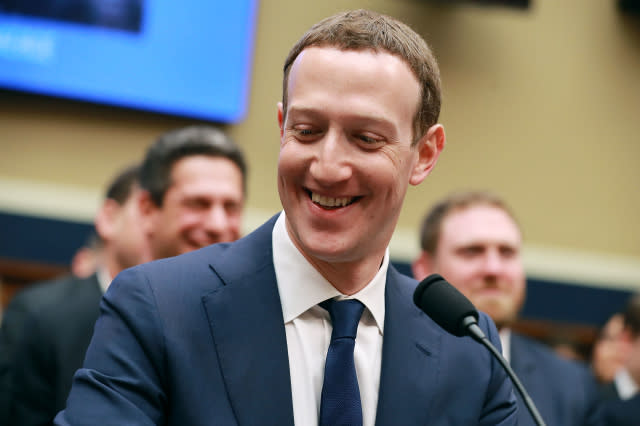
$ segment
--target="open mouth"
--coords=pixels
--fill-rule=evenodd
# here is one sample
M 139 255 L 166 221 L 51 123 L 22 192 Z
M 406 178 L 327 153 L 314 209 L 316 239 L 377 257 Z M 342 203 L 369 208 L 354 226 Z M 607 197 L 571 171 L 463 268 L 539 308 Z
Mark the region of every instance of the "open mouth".
M 362 197 L 331 197 L 319 195 L 308 190 L 307 190 L 312 202 L 317 205 L 325 209 L 336 209 L 348 206 L 356 201 Z

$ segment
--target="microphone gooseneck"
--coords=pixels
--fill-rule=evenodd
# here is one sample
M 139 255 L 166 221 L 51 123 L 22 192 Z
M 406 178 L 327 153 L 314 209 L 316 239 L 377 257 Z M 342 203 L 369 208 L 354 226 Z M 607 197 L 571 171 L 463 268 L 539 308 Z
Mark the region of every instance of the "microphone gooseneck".
M 425 313 L 446 331 L 458 337 L 469 336 L 482 344 L 487 348 L 503 367 L 511 379 L 514 385 L 522 397 L 529 412 L 538 426 L 547 426 L 524 387 L 506 360 L 493 344 L 489 341 L 477 323 L 479 316 L 478 312 L 472 303 L 461 293 L 441 276 L 437 274 L 432 274 L 423 280 L 414 291 L 413 299 L 416 306 Z

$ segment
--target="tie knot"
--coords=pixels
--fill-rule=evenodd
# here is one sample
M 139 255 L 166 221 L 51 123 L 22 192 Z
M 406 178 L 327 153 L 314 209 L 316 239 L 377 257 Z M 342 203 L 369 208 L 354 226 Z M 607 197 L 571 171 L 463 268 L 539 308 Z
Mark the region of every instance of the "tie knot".
M 355 339 L 357 332 L 358 324 L 364 310 L 364 306 L 360 301 L 353 299 L 339 301 L 330 299 L 319 304 L 330 313 L 333 329 L 331 339 L 334 340 L 338 338 L 349 337 Z

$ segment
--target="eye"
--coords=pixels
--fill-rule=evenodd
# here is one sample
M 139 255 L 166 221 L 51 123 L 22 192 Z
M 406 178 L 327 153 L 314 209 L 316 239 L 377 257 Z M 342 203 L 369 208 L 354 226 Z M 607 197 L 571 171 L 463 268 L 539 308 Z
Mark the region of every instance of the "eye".
M 373 149 L 378 147 L 384 144 L 384 140 L 382 137 L 368 133 L 359 133 L 354 136 L 359 143 L 361 145 L 368 149 Z
M 291 128 L 290 131 L 297 140 L 304 141 L 311 141 L 318 137 L 321 132 L 320 130 L 314 127 L 307 125 L 298 125 Z
M 227 214 L 234 215 L 239 214 L 241 211 L 241 207 L 242 207 L 241 203 L 233 201 L 227 201 L 229 202 L 225 202 L 224 207 Z
M 364 142 L 369 144 L 378 142 L 377 140 L 371 137 L 364 135 L 360 135 L 359 138 Z
M 210 201 L 205 198 L 199 197 L 194 197 L 192 198 L 188 198 L 184 200 L 184 204 L 187 208 L 195 210 L 207 210 L 210 204 Z
M 466 246 L 468 247 L 463 247 L 458 250 L 458 253 L 463 257 L 467 258 L 471 258 L 479 255 L 484 252 L 483 251 L 483 247 L 479 246 Z
M 505 246 L 500 248 L 500 253 L 502 257 L 507 258 L 512 258 L 516 256 L 517 255 L 517 251 L 514 247 Z

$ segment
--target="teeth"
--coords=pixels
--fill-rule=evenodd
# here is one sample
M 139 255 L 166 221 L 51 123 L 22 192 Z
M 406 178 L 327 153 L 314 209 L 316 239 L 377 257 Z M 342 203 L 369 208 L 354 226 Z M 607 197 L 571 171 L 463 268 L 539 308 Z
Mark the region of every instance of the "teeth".
M 354 198 L 352 197 L 347 197 L 335 198 L 322 196 L 311 192 L 311 198 L 313 202 L 318 204 L 324 207 L 342 207 L 346 206 L 352 202 Z

